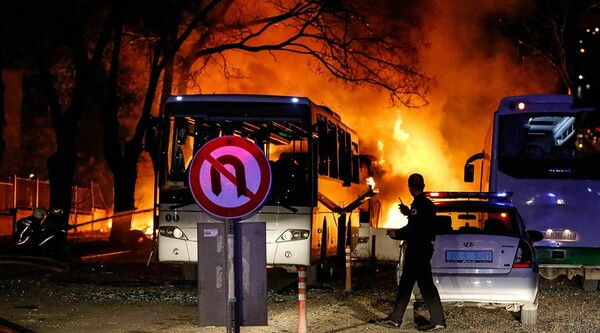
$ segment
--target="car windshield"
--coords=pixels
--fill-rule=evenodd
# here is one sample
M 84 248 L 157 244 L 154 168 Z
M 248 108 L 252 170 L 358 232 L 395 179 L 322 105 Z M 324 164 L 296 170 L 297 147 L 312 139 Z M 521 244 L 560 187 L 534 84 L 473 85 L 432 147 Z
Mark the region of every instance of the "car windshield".
M 516 214 L 513 210 L 506 207 L 477 207 L 473 205 L 459 206 L 461 205 L 444 205 L 437 207 L 436 228 L 438 234 L 459 233 L 471 233 L 492 234 L 513 235 L 518 236 L 520 232 L 518 227 Z

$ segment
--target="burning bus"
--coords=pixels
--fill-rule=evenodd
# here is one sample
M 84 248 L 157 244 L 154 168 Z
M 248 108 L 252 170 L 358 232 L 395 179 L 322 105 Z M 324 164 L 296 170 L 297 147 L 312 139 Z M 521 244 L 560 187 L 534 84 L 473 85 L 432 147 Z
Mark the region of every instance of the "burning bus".
M 286 267 L 306 266 L 316 268 L 308 272 L 319 272 L 325 277 L 331 274 L 336 260 L 343 259 L 346 245 L 355 248 L 358 242 L 359 207 L 377 193 L 366 183 L 367 167 L 360 162 L 358 134 L 341 121 L 341 117 L 326 106 L 318 105 L 303 97 L 259 95 L 223 95 L 191 95 L 170 97 L 166 104 L 161 126 L 160 166 L 157 175 L 156 225 L 158 229 L 158 261 L 182 263 L 186 278 L 195 278 L 198 256 L 197 223 L 223 223 L 206 212 L 195 201 L 190 190 L 189 178 L 190 164 L 197 151 L 211 140 L 224 136 L 238 136 L 250 141 L 261 149 L 269 161 L 272 175 L 271 189 L 265 202 L 258 212 L 244 221 L 266 221 L 266 265 Z

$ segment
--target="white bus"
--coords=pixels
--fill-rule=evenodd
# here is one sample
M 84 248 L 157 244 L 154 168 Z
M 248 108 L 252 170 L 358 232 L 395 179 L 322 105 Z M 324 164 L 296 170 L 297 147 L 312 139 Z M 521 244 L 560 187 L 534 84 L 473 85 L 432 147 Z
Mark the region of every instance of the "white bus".
M 571 95 L 523 95 L 503 98 L 493 118 L 493 129 L 483 152 L 475 155 L 467 161 L 465 168 L 465 181 L 472 181 L 474 168 L 473 161 L 483 157 L 481 181 L 485 189 L 492 191 L 509 191 L 514 193 L 513 202 L 520 212 L 527 228 L 544 232 L 544 239 L 535 244 L 542 277 L 553 279 L 560 275 L 582 276 L 584 290 L 596 290 L 600 279 L 600 110 L 572 107 L 573 99 Z
M 321 272 L 332 274 L 334 259 L 344 258 L 346 244 L 356 247 L 358 241 L 359 207 L 375 193 L 367 183 L 367 166 L 361 167 L 358 134 L 343 123 L 339 115 L 324 106 L 318 105 L 303 97 L 256 95 L 186 95 L 170 97 L 166 104 L 161 126 L 161 144 L 160 165 L 157 175 L 157 199 L 158 261 L 183 263 L 186 278 L 194 278 L 198 259 L 197 240 L 197 222 L 224 223 L 208 215 L 194 200 L 188 184 L 188 167 L 196 152 L 210 140 L 226 135 L 241 136 L 259 146 L 269 160 L 272 174 L 271 191 L 263 207 L 254 215 L 243 221 L 266 221 L 266 265 L 286 267 L 309 266 L 320 268 Z

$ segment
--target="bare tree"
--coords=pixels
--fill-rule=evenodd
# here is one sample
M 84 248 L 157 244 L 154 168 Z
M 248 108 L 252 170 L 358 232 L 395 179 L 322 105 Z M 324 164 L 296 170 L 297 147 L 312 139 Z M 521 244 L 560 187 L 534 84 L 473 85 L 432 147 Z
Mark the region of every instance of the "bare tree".
M 556 71 L 564 90 L 574 91 L 575 79 L 572 75 L 574 66 L 576 66 L 578 47 L 576 41 L 579 17 L 589 10 L 600 7 L 600 0 L 551 0 L 538 2 L 532 6 L 525 7 L 521 13 L 508 19 L 499 19 L 500 26 L 506 33 L 521 49 L 525 57 L 534 57 L 542 60 Z
M 316 60 L 320 66 L 334 76 L 351 83 L 373 85 L 389 91 L 392 102 L 412 106 L 426 104 L 425 91 L 427 79 L 418 71 L 418 55 L 411 39 L 415 24 L 407 27 L 403 17 L 387 17 L 384 12 L 390 8 L 383 5 L 387 2 L 367 1 L 327 1 L 317 0 L 294 2 L 264 1 L 276 12 L 271 15 L 251 15 L 234 6 L 230 1 L 225 2 L 230 13 L 219 13 L 220 20 L 212 19 L 209 24 L 201 28 L 193 45 L 186 48 L 187 53 L 182 56 L 181 78 L 187 78 L 186 73 L 194 61 L 204 61 L 209 57 L 217 56 L 226 59 L 226 51 L 237 50 L 248 52 L 268 52 L 274 54 L 280 52 L 288 52 L 306 56 Z M 266 43 L 262 41 L 264 36 L 277 35 L 275 42 Z M 397 5 L 390 2 L 388 6 Z

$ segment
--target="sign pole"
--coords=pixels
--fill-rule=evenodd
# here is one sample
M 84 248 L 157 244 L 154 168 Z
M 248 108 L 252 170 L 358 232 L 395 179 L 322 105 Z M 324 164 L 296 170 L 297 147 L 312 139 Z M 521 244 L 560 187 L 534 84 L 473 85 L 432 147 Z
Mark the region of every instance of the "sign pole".
M 228 285 L 227 292 L 228 296 L 227 307 L 227 333 L 239 333 L 239 323 L 236 319 L 236 299 L 235 256 L 235 233 L 234 235 L 236 220 L 234 219 L 225 219 L 225 227 L 227 235 L 225 248 L 227 260 Z

